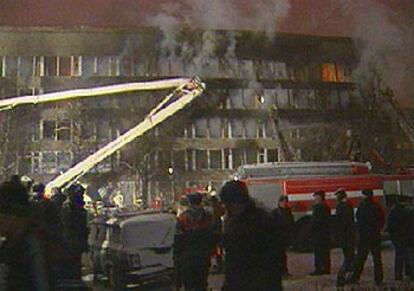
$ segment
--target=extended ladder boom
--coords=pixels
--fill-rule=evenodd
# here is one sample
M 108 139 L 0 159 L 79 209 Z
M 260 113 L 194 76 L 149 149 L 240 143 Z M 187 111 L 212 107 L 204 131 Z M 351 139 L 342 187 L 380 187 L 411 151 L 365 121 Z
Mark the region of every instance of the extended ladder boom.
M 0 100 L 0 111 L 9 110 L 17 106 L 27 104 L 34 104 L 52 102 L 91 97 L 123 93 L 136 91 L 159 90 L 174 88 L 176 88 L 186 83 L 190 79 L 178 78 L 164 80 L 141 82 L 127 83 L 114 85 L 102 86 L 93 88 L 69 90 L 51 93 L 16 97 Z
M 67 186 L 73 183 L 85 174 L 100 162 L 122 148 L 126 145 L 167 119 L 183 108 L 197 97 L 202 94 L 206 86 L 197 78 L 192 79 L 182 79 L 186 81 L 183 83 L 169 95 L 165 97 L 163 101 L 150 112 L 143 121 L 133 128 L 129 130 L 120 136 L 80 162 L 58 177 L 47 184 L 46 189 L 46 193 L 49 195 L 54 187 L 60 187 Z

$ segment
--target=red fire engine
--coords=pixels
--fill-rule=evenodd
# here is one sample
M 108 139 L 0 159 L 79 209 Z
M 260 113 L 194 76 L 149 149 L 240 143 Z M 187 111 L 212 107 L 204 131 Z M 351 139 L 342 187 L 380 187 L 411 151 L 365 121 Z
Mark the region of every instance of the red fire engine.
M 327 202 L 331 209 L 333 216 L 335 211 L 335 201 L 334 192 L 341 187 L 345 189 L 353 206 L 356 207 L 363 198 L 361 190 L 370 188 L 374 193 L 374 199 L 385 207 L 389 206 L 395 196 L 414 197 L 414 173 L 408 171 L 400 174 L 391 175 L 370 173 L 370 167 L 366 164 L 362 163 L 343 161 L 345 162 L 294 162 L 272 163 L 240 166 L 235 177 L 246 182 L 251 196 L 260 204 L 269 209 L 275 208 L 280 195 L 287 195 L 296 221 L 296 236 L 295 245 L 300 248 L 306 248 L 310 242 L 311 210 L 313 202 L 313 193 L 319 190 L 325 190 Z

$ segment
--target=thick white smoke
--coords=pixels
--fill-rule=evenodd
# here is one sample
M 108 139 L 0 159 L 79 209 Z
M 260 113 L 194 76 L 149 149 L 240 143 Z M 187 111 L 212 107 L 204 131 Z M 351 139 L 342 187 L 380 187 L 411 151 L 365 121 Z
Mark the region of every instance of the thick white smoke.
M 414 97 L 414 27 L 413 18 L 402 21 L 402 17 L 393 13 L 388 7 L 383 5 L 377 0 L 366 0 L 361 3 L 351 0 L 341 1 L 343 6 L 346 3 L 348 16 L 352 19 L 353 31 L 353 36 L 360 55 L 360 61 L 355 73 L 356 81 L 363 84 L 369 81 L 372 77 L 373 72 L 379 75 L 383 81 L 383 85 L 391 88 L 394 92 L 397 99 L 404 105 L 413 105 Z

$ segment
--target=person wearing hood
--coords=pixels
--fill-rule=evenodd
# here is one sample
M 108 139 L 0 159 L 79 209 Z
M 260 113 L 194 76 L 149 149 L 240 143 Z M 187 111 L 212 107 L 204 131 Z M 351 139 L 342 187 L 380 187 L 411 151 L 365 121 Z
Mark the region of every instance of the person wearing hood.
M 282 272 L 282 243 L 283 239 L 280 235 L 280 231 L 277 223 L 273 216 L 263 209 L 258 207 L 249 195 L 247 185 L 240 181 L 233 180 L 227 182 L 222 188 L 219 195 L 221 201 L 224 205 L 226 212 L 226 218 L 224 226 L 225 272 L 225 279 L 223 290 L 228 291 L 248 291 L 252 290 L 271 291 L 275 291 L 282 290 L 282 282 L 281 278 Z
M 184 286 L 185 290 L 207 290 L 210 259 L 210 255 L 214 246 L 214 234 L 212 229 L 213 219 L 212 215 L 201 206 L 203 197 L 200 193 L 191 193 L 187 195 L 188 207 L 178 216 L 174 244 L 174 254 L 176 266 L 180 278 Z

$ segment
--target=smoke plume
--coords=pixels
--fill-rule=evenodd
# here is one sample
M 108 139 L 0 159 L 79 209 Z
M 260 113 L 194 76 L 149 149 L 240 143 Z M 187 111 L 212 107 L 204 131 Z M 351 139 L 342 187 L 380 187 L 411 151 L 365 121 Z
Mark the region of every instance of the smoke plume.
M 404 19 L 394 13 L 387 7 L 383 5 L 377 0 L 368 0 L 359 2 L 348 0 L 340 2 L 345 6 L 350 7 L 348 14 L 353 18 L 353 37 L 360 56 L 360 62 L 355 73 L 355 81 L 359 82 L 363 85 L 368 82 L 372 77 L 374 72 L 380 76 L 384 86 L 387 86 L 393 90 L 397 99 L 405 106 L 412 106 L 414 102 L 414 32 L 413 19 Z

